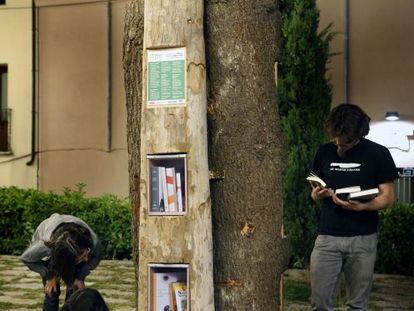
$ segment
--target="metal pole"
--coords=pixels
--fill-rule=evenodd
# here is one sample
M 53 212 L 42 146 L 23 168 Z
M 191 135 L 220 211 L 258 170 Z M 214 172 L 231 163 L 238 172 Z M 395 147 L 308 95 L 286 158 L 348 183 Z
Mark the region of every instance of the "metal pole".
M 350 98 L 350 66 L 349 62 L 350 58 L 349 41 L 349 32 L 350 10 L 350 0 L 345 0 L 345 24 L 344 45 L 344 51 L 345 73 L 345 98 L 344 102 L 349 104 Z
M 107 50 L 108 54 L 107 65 L 108 66 L 107 89 L 108 94 L 107 95 L 107 128 L 108 132 L 107 143 L 107 150 L 109 153 L 112 149 L 112 6 L 111 1 L 108 1 L 107 6 Z
M 36 145 L 36 7 L 35 0 L 32 0 L 32 118 L 31 123 L 32 121 L 31 136 L 31 156 L 30 160 L 25 164 L 30 167 L 34 162 L 36 154 L 36 149 L 35 151 Z

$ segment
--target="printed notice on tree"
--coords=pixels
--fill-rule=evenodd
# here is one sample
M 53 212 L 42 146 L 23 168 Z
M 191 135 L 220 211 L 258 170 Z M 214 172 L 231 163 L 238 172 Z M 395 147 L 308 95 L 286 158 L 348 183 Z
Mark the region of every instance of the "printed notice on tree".
M 185 68 L 186 52 L 185 48 L 175 48 L 173 49 L 148 50 L 147 83 L 147 91 L 148 105 L 152 106 L 157 105 L 170 105 L 185 104 Z

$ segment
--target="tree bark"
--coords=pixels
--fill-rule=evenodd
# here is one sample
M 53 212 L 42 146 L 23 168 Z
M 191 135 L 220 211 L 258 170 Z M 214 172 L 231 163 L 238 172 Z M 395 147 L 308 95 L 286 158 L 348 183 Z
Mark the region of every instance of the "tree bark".
M 216 308 L 220 310 L 276 310 L 279 305 L 279 279 L 286 266 L 286 244 L 281 236 L 282 218 L 281 172 L 283 167 L 282 142 L 279 125 L 274 76 L 274 64 L 278 56 L 279 22 L 276 1 L 217 1 L 206 1 L 206 23 L 208 70 L 210 83 L 209 94 L 209 122 L 210 146 L 209 153 L 211 170 L 218 172 L 220 178 L 212 183 L 214 239 L 215 288 Z M 133 209 L 132 217 L 134 258 L 140 295 L 137 310 L 147 307 L 148 288 L 145 289 L 148 262 L 161 259 L 173 262 L 190 262 L 202 258 L 203 264 L 198 263 L 194 270 L 190 271 L 191 287 L 195 286 L 191 294 L 191 309 L 196 310 L 207 310 L 212 308 L 208 292 L 212 285 L 208 276 L 211 265 L 208 254 L 211 250 L 208 237 L 209 209 L 208 187 L 201 186 L 201 196 L 196 194 L 200 179 L 205 182 L 207 166 L 203 162 L 189 169 L 189 197 L 196 198 L 189 205 L 189 217 L 172 219 L 167 217 L 151 218 L 142 210 L 147 208 L 145 153 L 182 152 L 188 145 L 189 162 L 200 163 L 200 153 L 191 154 L 190 145 L 193 151 L 202 151 L 206 144 L 204 140 L 194 141 L 193 134 L 204 133 L 201 118 L 201 129 L 194 124 L 187 127 L 186 120 L 194 113 L 203 113 L 202 94 L 205 67 L 203 57 L 193 55 L 188 62 L 188 90 L 196 95 L 195 103 L 201 103 L 201 109 L 186 111 L 171 108 L 141 113 L 143 83 L 142 68 L 143 50 L 144 0 L 133 0 L 128 8 L 126 15 L 124 46 L 125 82 L 127 97 L 130 190 Z M 199 37 L 202 27 L 202 16 L 198 10 L 203 1 L 185 7 L 182 22 L 176 31 L 177 37 L 165 35 L 168 27 L 172 33 L 178 19 L 171 18 L 178 10 L 171 12 L 158 1 L 153 0 L 152 5 L 154 15 L 150 18 L 163 20 L 164 34 L 154 26 L 146 31 L 159 34 L 159 40 L 146 44 L 152 47 L 185 46 L 194 48 L 190 33 L 196 32 Z M 140 128 L 147 130 L 153 122 L 173 126 L 168 133 L 153 132 L 145 138 L 147 147 L 141 148 Z M 183 243 L 169 239 L 171 235 L 168 230 L 185 236 Z M 153 144 L 161 135 L 169 141 L 163 146 Z M 163 228 L 156 240 L 151 234 L 151 228 Z M 176 140 L 182 133 L 187 133 L 185 141 Z M 138 252 L 140 243 L 146 248 L 141 248 L 144 258 Z M 183 8 L 186 1 L 181 0 L 177 6 Z M 198 46 L 197 50 L 202 53 L 202 48 Z M 140 199 L 140 187 L 143 194 Z
M 128 108 L 128 120 L 131 139 L 131 169 L 132 195 L 140 194 L 140 198 L 133 196 L 134 208 L 134 248 L 135 258 L 140 258 L 135 262 L 138 279 L 138 303 L 137 310 L 148 310 L 150 290 L 152 290 L 149 269 L 151 264 L 187 264 L 189 275 L 189 310 L 214 310 L 212 225 L 208 170 L 206 73 L 203 28 L 203 12 L 204 8 L 202 0 L 146 0 L 136 2 L 131 6 L 135 8 L 130 20 L 127 15 L 126 35 L 137 36 L 135 32 L 139 31 L 139 49 L 129 48 L 142 62 L 125 62 L 126 70 L 133 70 L 134 76 L 130 79 L 132 83 L 130 87 L 139 89 L 130 92 L 132 97 L 139 96 L 130 101 L 138 104 Z M 150 183 L 148 155 L 160 155 L 185 154 L 187 161 L 187 190 L 186 203 L 187 213 L 179 216 L 149 215 L 149 187 Z M 186 105 L 151 107 L 146 103 L 147 91 L 147 50 L 161 50 L 182 47 L 186 49 Z M 135 29 L 142 24 L 142 11 L 145 16 L 143 42 L 141 28 Z M 135 108 L 141 105 L 141 97 L 143 101 L 140 118 Z M 142 79 L 138 72 L 142 67 Z M 141 141 L 135 135 L 140 132 Z M 133 69 L 128 66 L 140 66 Z M 134 25 L 127 25 L 135 20 Z
M 127 136 L 129 160 L 129 175 L 130 197 L 132 208 L 132 220 L 131 224 L 133 243 L 133 258 L 135 269 L 135 276 L 136 286 L 138 289 L 138 281 L 139 251 L 140 199 L 141 149 L 141 135 L 140 137 L 141 121 L 142 93 L 142 70 L 143 48 L 144 26 L 144 0 L 134 0 L 129 3 L 126 10 L 124 34 L 123 51 L 124 80 L 126 95 L 127 117 Z M 138 311 L 138 298 L 137 296 L 136 306 Z
M 277 0 L 242 0 L 238 1 L 206 0 L 206 31 L 207 65 L 209 88 L 208 108 L 209 116 L 209 167 L 223 177 L 211 183 L 213 223 L 215 300 L 216 310 L 277 310 L 280 304 L 279 287 L 280 277 L 287 265 L 287 245 L 282 236 L 282 193 L 283 143 L 279 125 L 275 78 L 275 63 L 278 58 L 278 46 L 280 35 L 280 23 Z

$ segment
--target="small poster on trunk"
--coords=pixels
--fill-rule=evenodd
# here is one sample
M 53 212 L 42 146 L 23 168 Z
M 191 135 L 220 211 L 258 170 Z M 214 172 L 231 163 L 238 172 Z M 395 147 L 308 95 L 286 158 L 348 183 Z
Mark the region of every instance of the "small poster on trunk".
M 173 49 L 168 49 L 148 50 L 147 59 L 147 94 L 148 106 L 167 105 L 181 105 L 185 103 L 186 97 L 186 72 L 185 68 L 186 58 L 186 52 L 185 48 L 175 48 Z

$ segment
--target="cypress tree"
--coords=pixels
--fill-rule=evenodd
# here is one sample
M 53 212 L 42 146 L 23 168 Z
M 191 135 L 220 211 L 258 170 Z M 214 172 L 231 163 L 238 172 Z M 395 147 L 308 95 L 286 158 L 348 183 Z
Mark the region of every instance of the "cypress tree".
M 287 146 L 287 166 L 284 171 L 283 186 L 284 216 L 285 229 L 289 237 L 292 250 L 291 265 L 296 266 L 302 266 L 308 263 L 317 229 L 317 218 L 318 210 L 310 196 L 310 187 L 305 178 L 309 173 L 316 150 L 325 140 L 323 121 L 330 109 L 332 87 L 326 75 L 329 56 L 329 43 L 334 35 L 330 25 L 318 34 L 319 16 L 319 11 L 314 0 L 280 0 L 280 7 L 282 22 L 282 29 L 281 52 L 279 66 L 278 92 L 281 123 Z

